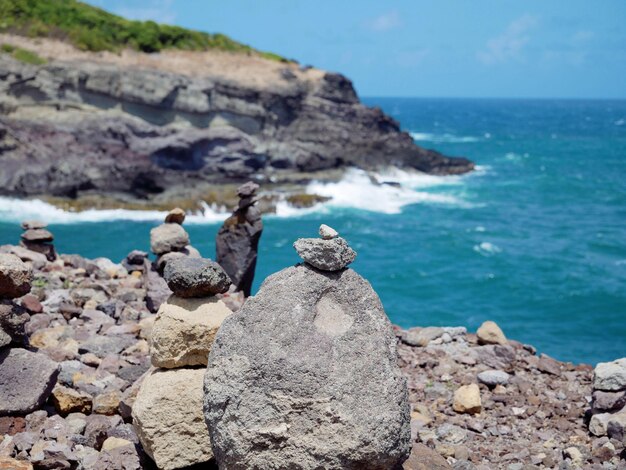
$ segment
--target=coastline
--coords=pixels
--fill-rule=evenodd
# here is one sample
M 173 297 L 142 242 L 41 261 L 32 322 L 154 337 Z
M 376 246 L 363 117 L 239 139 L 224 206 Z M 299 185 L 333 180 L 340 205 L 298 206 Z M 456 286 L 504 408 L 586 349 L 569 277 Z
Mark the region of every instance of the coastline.
M 402 329 L 394 325 L 398 350 L 398 363 L 408 382 L 412 438 L 418 442 L 413 450 L 422 466 L 412 467 L 409 460 L 404 469 L 432 468 L 497 469 L 573 467 L 584 465 L 609 465 L 601 468 L 618 468 L 621 445 L 616 440 L 593 436 L 587 431 L 594 370 L 591 365 L 560 362 L 543 354 L 538 356 L 532 346 L 498 336 L 485 340 L 463 327 Z M 91 422 L 98 420 L 101 431 L 108 437 L 119 436 L 137 444 L 137 459 L 142 460 L 142 450 L 128 422 L 133 401 L 143 375 L 149 368 L 149 340 L 154 317 L 148 306 L 154 280 L 126 261 L 117 264 L 105 258 L 89 260 L 76 255 L 60 255 L 57 261 L 49 262 L 21 248 L 3 245 L 0 251 L 18 253 L 34 265 L 34 279 L 31 293 L 18 300 L 31 319 L 25 326 L 29 347 L 60 364 L 59 387 L 55 393 L 71 403 L 76 392 L 89 401 L 92 413 L 76 412 L 64 417 L 52 404 L 35 413 L 45 430 L 52 426 L 70 430 L 72 420 L 83 420 L 87 425 L 84 436 L 93 458 L 111 457 L 107 450 L 98 448 L 88 430 Z M 12 449 L 31 430 L 34 417 L 25 417 L 0 417 L 2 439 L 0 449 Z M 459 412 L 457 405 L 459 388 L 478 383 L 479 407 Z M 81 457 L 58 434 L 56 439 L 47 438 L 42 445 L 62 446 L 56 458 L 80 461 Z M 227 295 L 222 298 L 232 310 L 241 305 L 241 299 Z M 30 460 L 39 458 L 29 449 L 22 457 Z

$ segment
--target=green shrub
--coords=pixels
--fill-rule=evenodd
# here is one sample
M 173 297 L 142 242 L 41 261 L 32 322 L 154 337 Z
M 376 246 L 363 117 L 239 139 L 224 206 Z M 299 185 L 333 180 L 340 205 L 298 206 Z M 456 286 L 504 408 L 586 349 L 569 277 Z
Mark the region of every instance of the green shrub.
M 118 51 L 127 47 L 148 53 L 160 51 L 164 49 L 203 50 L 215 49 L 233 52 L 257 54 L 272 60 L 286 60 L 276 54 L 259 52 L 249 46 L 237 42 L 222 34 L 211 34 L 169 25 L 159 24 L 152 21 L 131 21 L 76 0 L 0 0 L 0 31 L 22 34 L 32 37 L 54 37 L 70 41 L 78 48 L 91 51 Z
M 11 54 L 14 58 L 22 62 L 35 65 L 41 65 L 46 63 L 46 60 L 42 58 L 35 53 L 31 51 L 8 44 L 2 44 L 0 47 L 0 51 Z

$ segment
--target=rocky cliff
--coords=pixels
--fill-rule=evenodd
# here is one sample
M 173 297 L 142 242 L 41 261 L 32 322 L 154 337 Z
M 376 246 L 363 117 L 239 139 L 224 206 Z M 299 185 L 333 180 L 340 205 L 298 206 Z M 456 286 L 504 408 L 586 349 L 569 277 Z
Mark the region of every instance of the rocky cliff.
M 0 40 L 29 45 L 49 59 L 42 65 L 24 63 L 7 54 L 0 54 L 0 194 L 22 196 L 48 195 L 73 198 L 89 193 L 141 200 L 183 194 L 194 198 L 215 183 L 236 182 L 253 177 L 266 182 L 301 181 L 324 176 L 324 172 L 351 167 L 374 169 L 389 166 L 411 168 L 432 174 L 459 174 L 473 170 L 473 163 L 463 158 L 452 158 L 416 146 L 408 134 L 400 130 L 398 123 L 378 109 L 361 105 L 350 81 L 344 76 L 294 64 L 224 53 L 176 52 L 149 55 L 136 52 L 88 54 L 48 40 L 36 42 L 4 35 Z

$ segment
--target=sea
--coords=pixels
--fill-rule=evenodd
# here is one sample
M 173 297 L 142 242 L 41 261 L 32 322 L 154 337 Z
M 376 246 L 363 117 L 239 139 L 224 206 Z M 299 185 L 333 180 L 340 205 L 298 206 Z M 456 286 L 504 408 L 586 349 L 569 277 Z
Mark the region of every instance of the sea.
M 626 101 L 462 99 L 365 98 L 366 105 L 378 106 L 395 118 L 419 145 L 448 155 L 466 156 L 478 164 L 476 170 L 468 175 L 439 177 L 390 170 L 376 176 L 378 180 L 394 184 L 375 185 L 368 174 L 352 169 L 341 182 L 327 184 L 312 182 L 306 191 L 330 197 L 329 202 L 301 211 L 280 203 L 277 214 L 264 217 L 265 228 L 261 239 L 255 290 L 266 276 L 300 261 L 291 245 L 297 237 L 315 237 L 321 222 L 336 228 L 359 254 L 352 267 L 367 279 L 378 293 L 392 322 L 406 328 L 414 326 L 464 326 L 474 332 L 485 319 L 497 322 L 508 338 L 534 345 L 537 350 L 560 360 L 592 364 L 626 356 Z M 43 202 L 0 198 L 0 244 L 19 242 L 19 220 L 37 218 L 49 221 L 58 251 L 94 258 L 104 256 L 119 261 L 133 249 L 149 250 L 149 230 L 162 220 L 164 213 L 115 210 L 66 213 Z M 214 257 L 215 236 L 226 213 L 218 207 L 207 207 L 204 213 L 192 215 L 185 224 L 193 244 L 204 256 Z

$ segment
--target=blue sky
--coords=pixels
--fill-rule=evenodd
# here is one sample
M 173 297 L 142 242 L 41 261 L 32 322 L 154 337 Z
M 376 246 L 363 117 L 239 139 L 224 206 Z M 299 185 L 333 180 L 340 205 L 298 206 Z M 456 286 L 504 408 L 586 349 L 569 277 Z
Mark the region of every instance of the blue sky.
M 588 0 L 399 0 L 393 1 L 353 0 L 92 0 L 91 3 L 127 17 L 165 22 L 210 32 L 221 32 L 259 49 L 275 52 L 305 64 L 340 72 L 352 79 L 360 96 L 492 97 L 626 98 L 626 0 L 605 0 L 593 2 Z

